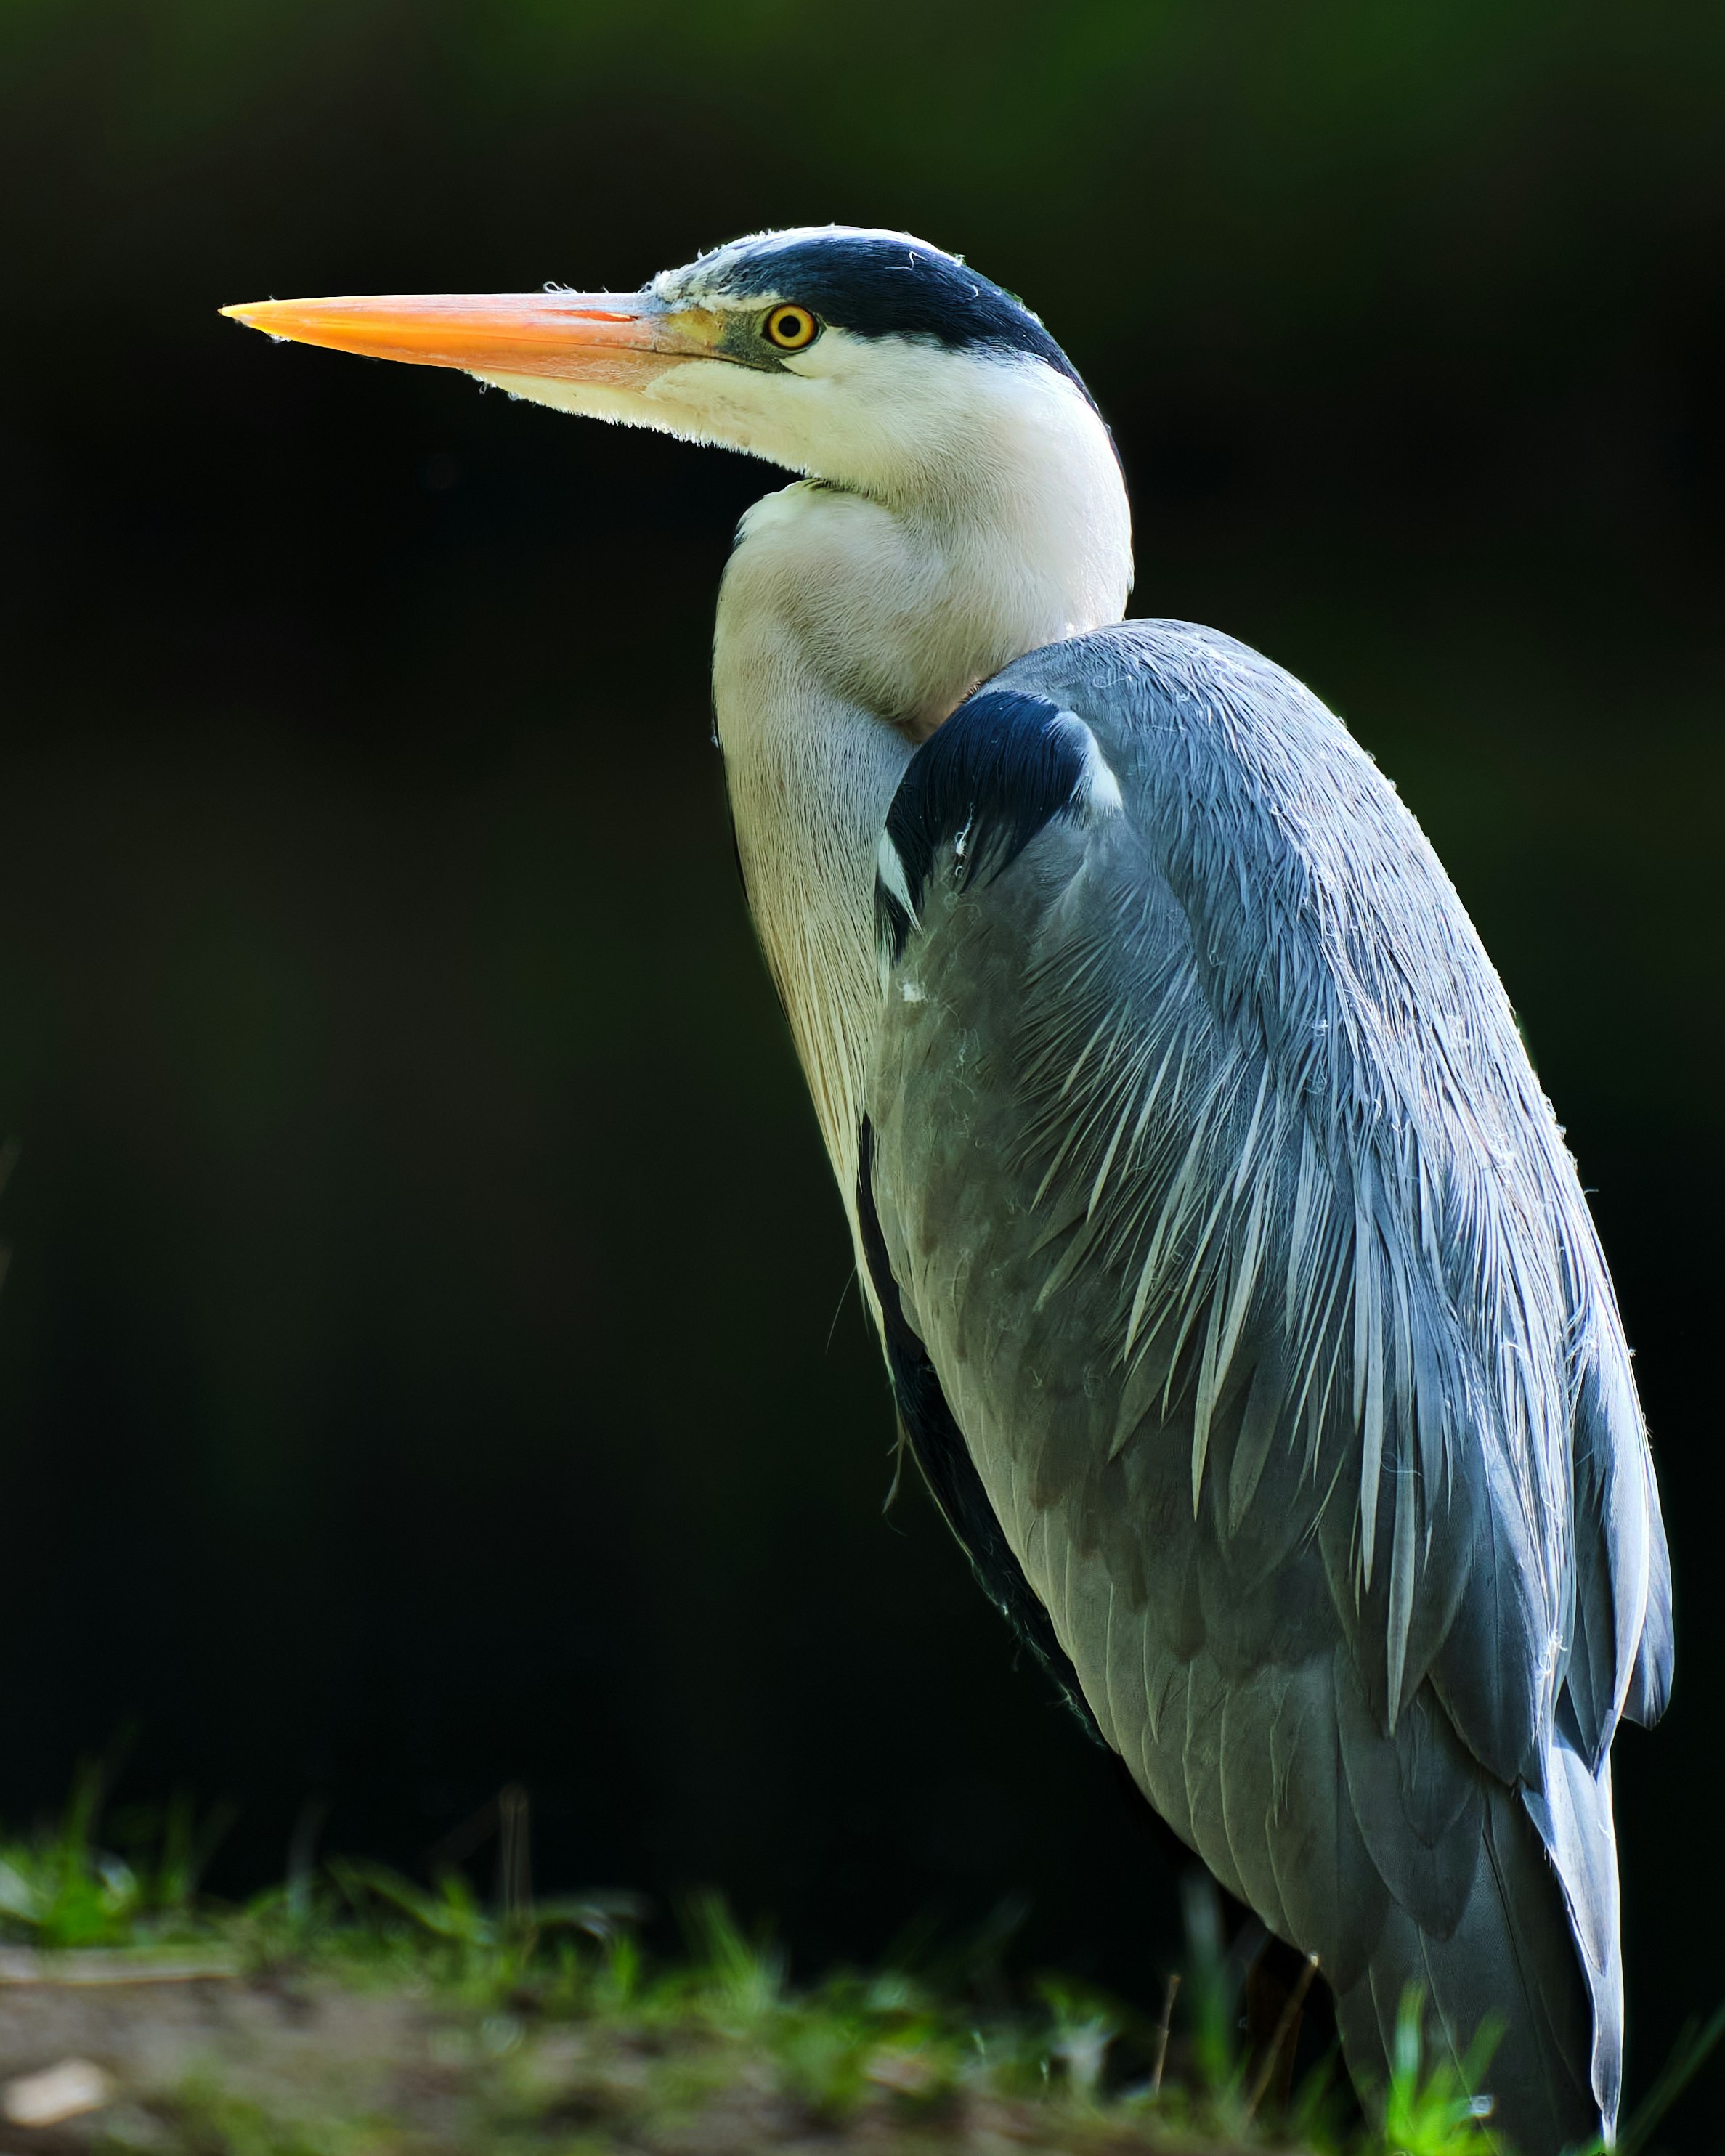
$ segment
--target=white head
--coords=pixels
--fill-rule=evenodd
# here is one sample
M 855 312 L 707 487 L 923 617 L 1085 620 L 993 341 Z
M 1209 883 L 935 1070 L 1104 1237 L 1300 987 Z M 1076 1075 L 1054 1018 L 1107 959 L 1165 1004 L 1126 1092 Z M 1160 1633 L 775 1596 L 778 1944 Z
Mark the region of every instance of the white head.
M 906 234 L 834 226 L 758 235 L 721 247 L 628 295 L 570 293 L 270 302 L 224 311 L 273 335 L 382 357 L 461 368 L 514 394 L 582 414 L 729 446 L 869 498 L 911 518 L 984 520 L 1005 531 L 1032 510 L 1073 525 L 1061 542 L 1095 557 L 1083 581 L 1118 588 L 1117 615 L 1130 582 L 1129 516 L 1112 444 L 1080 377 L 1038 319 L 1013 297 L 953 258 Z
M 275 302 L 225 311 L 277 336 L 468 372 L 514 394 L 578 413 L 742 449 L 805 476 L 748 512 L 721 591 L 715 647 L 715 703 L 741 857 L 764 949 L 781 988 L 847 1204 L 855 1188 L 855 1142 L 865 1057 L 879 1004 L 873 896 L 879 833 L 913 747 L 980 681 L 1025 651 L 1120 619 L 1131 583 L 1130 512 L 1110 436 L 1076 371 L 1034 314 L 957 259 L 905 234 L 830 226 L 756 236 L 716 250 L 629 295 L 570 293 Z

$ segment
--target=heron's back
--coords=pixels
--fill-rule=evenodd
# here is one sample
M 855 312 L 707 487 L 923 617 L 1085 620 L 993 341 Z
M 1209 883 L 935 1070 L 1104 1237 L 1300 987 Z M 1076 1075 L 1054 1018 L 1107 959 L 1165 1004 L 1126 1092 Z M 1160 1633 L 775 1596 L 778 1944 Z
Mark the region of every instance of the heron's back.
M 1455 2037 L 1514 2001 L 1494 2081 L 1530 2150 L 1594 2129 L 1615 2110 L 1622 2017 L 1607 1748 L 1620 1711 L 1651 1717 L 1669 1676 L 1668 1589 L 1657 1504 L 1617 1312 L 1574 1168 L 1529 1068 L 1503 991 L 1435 855 L 1372 762 L 1300 685 L 1237 644 L 1180 624 L 1134 624 L 1029 655 L 987 686 L 913 762 L 889 821 L 912 903 L 885 901 L 894 959 L 870 1098 L 883 1264 L 1009 1547 L 1101 1727 L 1164 1815 L 1275 1930 L 1321 1955 L 1340 2001 L 1352 2057 L 1370 2066 L 1406 1981 L 1420 1981 Z

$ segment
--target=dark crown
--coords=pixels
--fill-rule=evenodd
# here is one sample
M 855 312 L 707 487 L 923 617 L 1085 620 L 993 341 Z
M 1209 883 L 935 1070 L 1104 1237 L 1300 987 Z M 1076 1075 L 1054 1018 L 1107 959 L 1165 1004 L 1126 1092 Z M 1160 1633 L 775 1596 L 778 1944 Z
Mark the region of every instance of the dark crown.
M 927 338 L 951 349 L 988 349 L 1034 356 L 1084 388 L 1081 376 L 1037 317 L 1014 295 L 957 259 L 920 242 L 835 227 L 819 234 L 767 235 L 724 250 L 716 289 L 730 298 L 792 300 L 811 309 L 825 321 L 859 336 Z

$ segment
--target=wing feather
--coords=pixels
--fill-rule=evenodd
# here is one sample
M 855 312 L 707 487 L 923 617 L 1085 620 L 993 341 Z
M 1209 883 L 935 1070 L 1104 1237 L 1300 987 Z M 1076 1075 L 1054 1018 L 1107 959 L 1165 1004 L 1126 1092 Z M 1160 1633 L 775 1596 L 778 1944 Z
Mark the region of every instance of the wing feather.
M 1368 760 L 1299 685 L 1239 645 L 1178 624 L 1138 624 L 1031 655 L 947 723 L 927 783 L 911 775 L 888 822 L 905 889 L 882 892 L 885 963 L 915 963 L 918 998 L 888 996 L 868 1096 L 882 1262 L 942 1387 L 978 1481 L 1099 1721 L 1158 1808 L 1268 1922 L 1321 1956 L 1361 2044 L 1395 1974 L 1427 1974 L 1446 2038 L 1466 2041 L 1508 1969 L 1538 2010 L 1499 2066 L 1537 2147 L 1579 2086 L 1610 2117 L 1621 2010 L 1605 1748 L 1622 1712 L 1651 1719 L 1670 1686 L 1670 1584 L 1654 1482 L 1615 1307 L 1577 1179 L 1495 976 L 1430 849 Z M 1593 2025 L 1586 2057 L 1553 2071 L 1538 2046 L 1568 2043 L 1584 1969 Z M 1118 785 L 1089 786 L 1099 758 Z

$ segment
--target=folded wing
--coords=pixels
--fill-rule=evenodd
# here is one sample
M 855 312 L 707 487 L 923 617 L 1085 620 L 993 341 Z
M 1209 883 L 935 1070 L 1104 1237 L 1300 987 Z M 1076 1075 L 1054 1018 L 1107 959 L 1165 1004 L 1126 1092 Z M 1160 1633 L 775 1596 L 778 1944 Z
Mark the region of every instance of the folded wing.
M 1178 624 L 1135 624 L 1030 655 L 963 706 L 913 759 L 882 840 L 880 896 L 885 1014 L 870 1082 L 868 1167 L 859 1202 L 889 1331 L 927 1375 L 905 1417 L 914 1442 L 936 1399 L 988 1504 L 1027 1607 L 1040 1612 L 1097 1725 L 1169 1821 L 1273 1929 L 1319 1954 L 1337 1994 L 1356 2071 L 1379 2071 L 1403 1981 L 1419 1980 L 1458 2046 L 1489 2010 L 1510 2017 L 1493 2081 L 1529 2150 L 1595 2131 L 1617 2104 L 1622 1999 L 1607 1750 L 1620 1716 L 1655 1717 L 1670 1682 L 1669 1582 L 1656 1492 L 1615 1301 L 1571 1161 L 1527 1064 L 1502 989 L 1435 855 L 1372 762 L 1299 684 L 1230 640 Z

